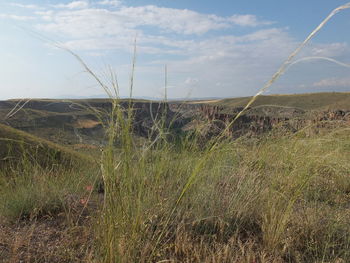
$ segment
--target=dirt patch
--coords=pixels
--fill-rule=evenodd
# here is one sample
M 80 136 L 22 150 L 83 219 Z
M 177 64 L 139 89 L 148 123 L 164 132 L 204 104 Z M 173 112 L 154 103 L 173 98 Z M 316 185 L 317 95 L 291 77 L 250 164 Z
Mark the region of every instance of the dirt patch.
M 73 127 L 80 129 L 85 128 L 85 129 L 89 129 L 94 128 L 101 125 L 101 122 L 99 122 L 94 120 L 88 119 L 78 119 L 76 123 L 73 124 Z
M 73 202 L 70 206 L 70 213 L 64 212 L 54 216 L 45 216 L 37 219 L 27 220 L 21 220 L 17 222 L 11 223 L 0 217 L 0 262 L 9 263 L 27 262 L 29 263 L 33 262 L 37 263 L 46 262 L 54 263 L 83 262 L 92 262 L 93 254 L 93 241 L 94 243 L 93 231 L 94 215 L 98 206 L 95 201 L 90 200 L 88 204 L 86 199 L 82 199 L 76 196 L 72 196 Z

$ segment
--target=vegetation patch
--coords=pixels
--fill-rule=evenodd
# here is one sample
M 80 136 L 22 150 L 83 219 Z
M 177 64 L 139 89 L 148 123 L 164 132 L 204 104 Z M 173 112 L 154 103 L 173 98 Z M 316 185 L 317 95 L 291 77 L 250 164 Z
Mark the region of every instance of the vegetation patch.
M 17 130 L 8 126 L 0 124 L 0 167 L 8 167 L 22 163 L 28 162 L 37 164 L 44 167 L 65 166 L 71 166 L 72 163 L 81 161 L 88 162 L 93 162 L 93 160 L 89 157 L 69 149 L 19 130 Z

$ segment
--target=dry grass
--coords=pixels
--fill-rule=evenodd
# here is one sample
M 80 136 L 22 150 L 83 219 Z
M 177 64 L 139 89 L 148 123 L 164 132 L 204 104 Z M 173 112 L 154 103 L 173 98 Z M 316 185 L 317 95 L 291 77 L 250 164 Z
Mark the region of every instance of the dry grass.
M 345 262 L 349 257 L 350 239 L 349 208 L 350 196 L 349 163 L 348 154 L 350 138 L 348 127 L 307 137 L 307 132 L 294 135 L 271 135 L 255 141 L 243 138 L 235 142 L 223 142 L 201 171 L 195 184 L 173 211 L 173 205 L 196 164 L 203 156 L 202 150 L 188 144 L 176 148 L 157 148 L 145 154 L 142 148 L 133 149 L 144 154 L 141 162 L 134 158 L 133 166 L 128 168 L 133 175 L 130 181 L 119 181 L 123 194 L 119 192 L 117 184 L 105 201 L 98 192 L 86 187 L 94 183 L 82 173 L 75 174 L 67 172 L 59 174 L 64 180 L 58 181 L 44 173 L 40 176 L 30 175 L 35 177 L 34 188 L 29 187 L 27 180 L 17 182 L 10 192 L 0 194 L 4 201 L 18 202 L 30 211 L 26 217 L 12 209 L 13 216 L 1 209 L 0 254 L 5 262 L 101 262 L 171 262 Z M 106 260 L 106 231 L 110 231 L 110 238 L 114 237 L 115 247 L 109 247 L 111 253 L 119 253 L 110 255 L 113 259 Z M 60 201 L 61 209 L 48 210 L 40 208 L 47 200 Z M 113 162 L 118 165 L 123 152 L 119 149 Z M 19 194 L 25 189 L 32 189 L 25 195 Z M 119 167 L 112 165 L 114 171 L 121 171 Z M 114 214 L 120 209 L 124 209 L 123 214 Z M 31 197 L 30 202 L 24 196 Z M 42 195 L 36 195 L 43 190 Z M 116 232 L 121 234 L 113 236 Z
M 88 221 L 86 220 L 83 225 L 74 226 L 74 227 L 67 225 L 64 216 L 60 216 L 53 218 L 43 218 L 29 222 L 23 222 L 14 225 L 4 224 L 0 224 L 0 262 L 25 262 L 51 262 L 55 263 L 72 262 L 87 262 L 93 243 Z
M 15 180 L 9 180 L 8 174 L 1 174 L 1 195 L 7 197 L 0 200 L 1 218 L 21 220 L 17 224 L 10 226 L 3 224 L 0 234 L 0 243 L 4 260 L 11 262 L 22 260 L 30 262 L 184 262 L 324 262 L 345 262 L 350 258 L 349 183 L 350 166 L 349 157 L 350 141 L 348 128 L 338 128 L 331 133 L 308 136 L 307 128 L 296 134 L 272 134 L 254 141 L 243 138 L 234 142 L 225 140 L 224 133 L 202 145 L 193 134 L 186 135 L 175 143 L 169 139 L 169 134 L 162 114 L 154 120 L 154 133 L 140 146 L 135 144 L 132 128 L 134 118 L 133 103 L 131 99 L 126 109 L 121 107 L 118 95 L 118 85 L 112 72 L 111 88 L 104 84 L 76 54 L 68 50 L 113 100 L 107 128 L 108 142 L 102 153 L 100 162 L 103 196 L 101 202 L 96 201 L 93 211 L 97 212 L 93 228 L 88 227 L 90 222 L 83 220 L 84 212 L 99 196 L 93 189 L 96 180 L 87 180 L 86 176 L 67 173 L 64 182 L 43 174 L 42 178 L 29 170 L 35 168 L 24 159 L 26 177 L 21 178 L 22 170 L 12 170 Z M 292 54 L 261 91 L 248 102 L 244 110 L 240 112 L 228 127 L 285 71 L 293 58 L 336 12 L 350 7 L 349 3 L 334 10 L 308 37 Z M 136 53 L 133 60 L 130 84 L 130 98 L 132 94 Z M 83 186 L 89 185 L 89 192 L 84 194 L 76 190 Z M 49 210 L 58 200 L 60 209 Z M 78 201 L 67 202 L 67 195 Z M 74 202 L 82 206 L 76 212 Z M 26 190 L 26 182 L 30 187 L 30 191 Z M 64 221 L 58 221 L 62 214 Z M 55 218 L 52 222 L 47 216 Z

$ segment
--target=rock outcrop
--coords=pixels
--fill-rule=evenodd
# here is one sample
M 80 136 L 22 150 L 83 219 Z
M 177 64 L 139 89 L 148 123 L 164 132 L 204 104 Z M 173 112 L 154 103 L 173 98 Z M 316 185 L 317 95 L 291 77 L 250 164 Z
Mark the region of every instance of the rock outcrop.
M 350 125 L 350 111 L 340 110 L 316 111 L 306 111 L 298 108 L 273 106 L 269 105 L 256 107 L 247 109 L 244 113 L 233 122 L 236 117 L 243 109 L 243 107 L 228 108 L 219 105 L 201 104 L 189 104 L 185 106 L 172 105 L 172 110 L 184 113 L 187 117 L 190 113 L 194 120 L 183 129 L 188 130 L 198 129 L 202 135 L 210 137 L 217 135 L 226 129 L 226 136 L 235 138 L 246 135 L 256 136 L 274 129 L 282 129 L 280 130 L 295 132 L 310 124 L 318 125 L 318 127 L 323 127 L 327 126 L 326 122 L 332 122 L 337 121 L 344 125 Z

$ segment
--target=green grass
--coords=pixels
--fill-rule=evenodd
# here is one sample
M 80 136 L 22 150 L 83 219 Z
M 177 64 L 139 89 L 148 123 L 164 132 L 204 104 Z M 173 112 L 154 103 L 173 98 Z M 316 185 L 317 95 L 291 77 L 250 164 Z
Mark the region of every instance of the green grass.
M 76 152 L 61 146 L 7 126 L 0 124 L 0 212 L 0 217 L 4 217 L 12 221 L 22 218 L 30 218 L 49 214 L 61 212 L 66 209 L 65 205 L 70 195 L 76 195 L 79 191 L 81 194 L 84 184 L 88 186 L 88 180 L 91 184 L 92 171 L 96 171 L 96 164 L 91 157 Z M 87 174 L 88 169 L 82 170 L 83 166 L 92 168 Z
M 307 130 L 294 134 L 280 134 L 276 131 L 258 139 L 241 139 L 234 141 L 223 141 L 208 157 L 202 147 L 184 137 L 177 146 L 162 140 L 145 142 L 145 146 L 152 144 L 150 148 L 132 145 L 130 134 L 125 126 L 115 133 L 124 140 L 122 144 L 129 147 L 106 148 L 103 154 L 101 166 L 105 190 L 103 199 L 90 235 L 95 239 L 94 245 L 87 253 L 90 262 L 159 262 L 167 260 L 177 262 L 345 262 L 350 256 L 350 225 L 349 220 L 350 164 L 348 154 L 350 147 L 350 129 L 339 128 L 315 135 L 309 136 Z M 49 167 L 42 167 L 23 156 L 21 168 L 0 173 L 0 217 L 12 222 L 45 217 L 54 217 L 63 213 L 74 230 L 76 222 L 75 204 L 88 195 L 86 185 L 94 185 L 98 171 L 85 163 L 75 163 L 74 167 L 69 169 L 63 164 L 54 170 Z M 195 170 L 197 173 L 194 182 L 180 199 L 181 194 Z M 206 160 L 201 169 L 197 170 L 197 163 Z M 124 119 L 119 119 L 120 125 L 127 125 Z M 91 199 L 97 194 L 93 191 Z
M 71 220 L 73 216 L 73 209 L 79 204 L 79 200 L 85 197 L 86 193 L 86 186 L 93 185 L 96 175 L 93 171 L 97 169 L 88 170 L 86 169 L 62 169 L 53 171 L 50 169 L 43 169 L 37 165 L 25 164 L 21 163 L 26 169 L 14 170 L 5 173 L 1 171 L 0 176 L 0 218 L 4 218 L 10 222 L 15 222 L 22 219 L 28 219 L 32 220 L 37 218 L 46 217 L 54 217 L 63 212 L 67 220 Z M 74 223 L 71 221 L 68 223 Z
M 248 258 L 263 262 L 273 262 L 332 262 L 337 259 L 346 259 L 350 256 L 349 252 L 350 242 L 350 224 L 347 219 L 349 212 L 347 205 L 349 201 L 349 158 L 347 154 L 350 145 L 349 130 L 343 129 L 332 134 L 309 137 L 291 135 L 268 137 L 257 142 L 245 141 L 224 143 L 208 158 L 200 151 L 194 147 L 189 147 L 173 149 L 167 146 L 156 149 L 140 158 L 134 148 L 132 167 L 124 166 L 122 156 L 117 157 L 111 164 L 114 176 L 106 181 L 114 187 L 106 194 L 108 199 L 98 230 L 101 234 L 100 239 L 100 255 L 104 262 L 153 262 L 167 259 L 182 262 L 248 262 Z M 179 202 L 179 197 L 199 161 L 206 157 L 206 162 L 196 176 L 195 182 Z M 247 250 L 244 254 L 241 249 Z
M 0 167 L 3 169 L 22 162 L 24 155 L 32 163 L 36 163 L 41 166 L 47 166 L 51 168 L 58 165 L 67 166 L 67 167 L 76 162 L 93 162 L 93 159 L 88 156 L 76 152 L 72 150 L 46 140 L 37 137 L 25 132 L 0 124 Z

